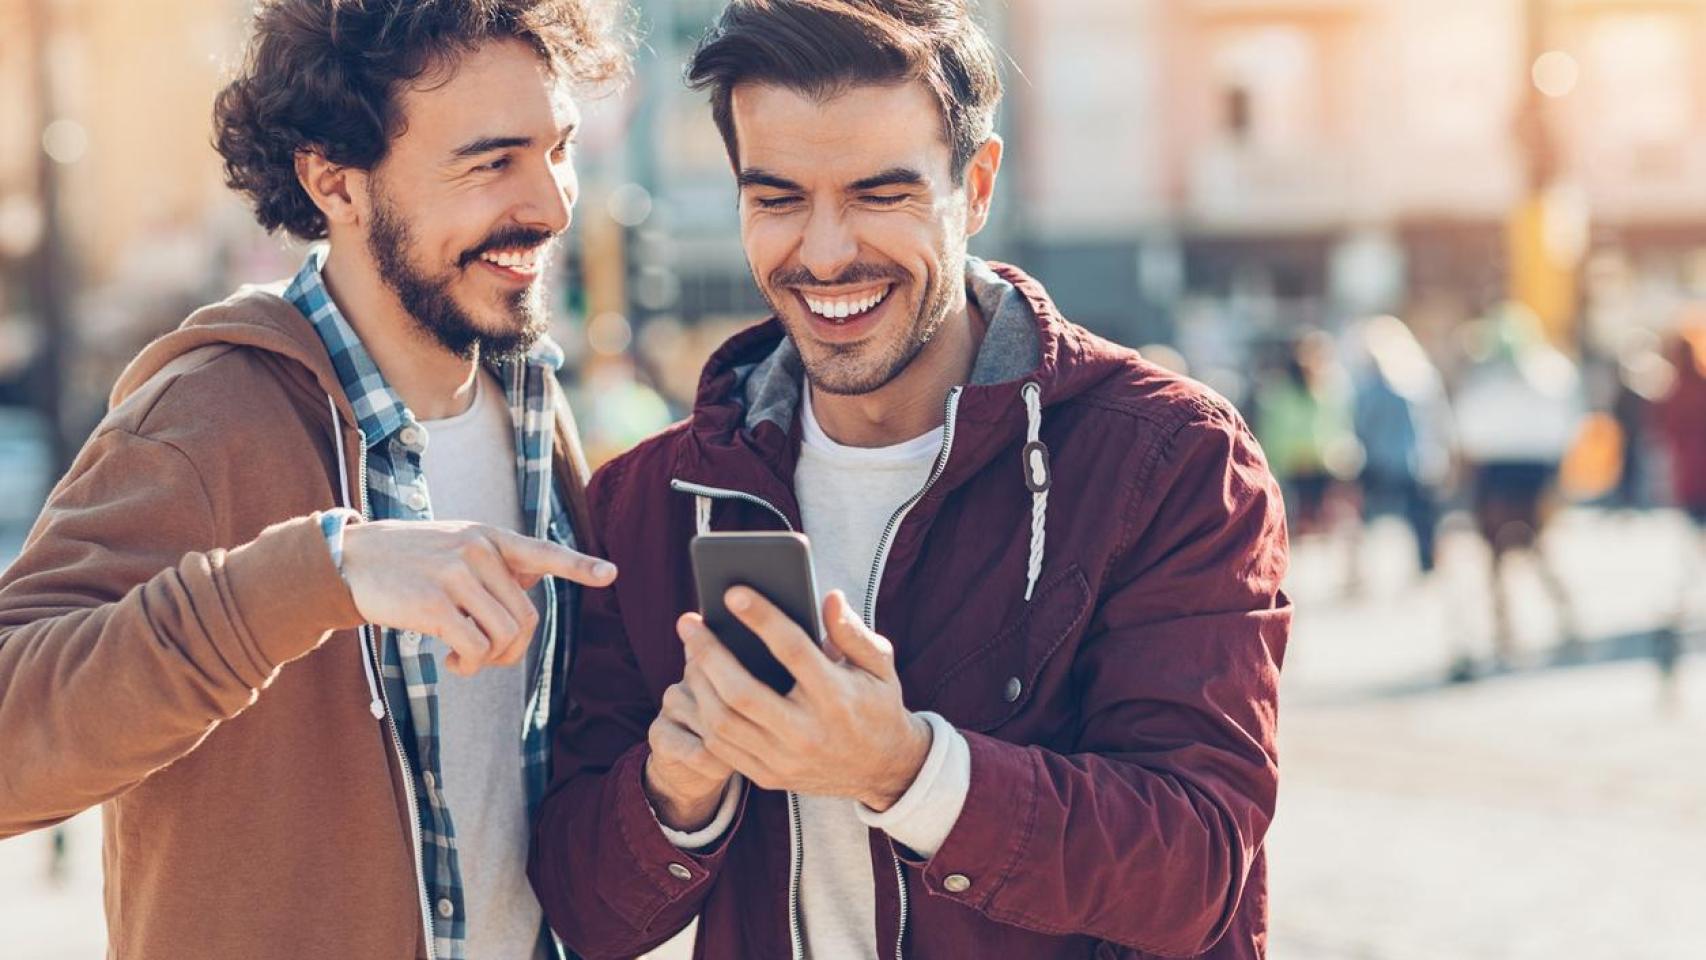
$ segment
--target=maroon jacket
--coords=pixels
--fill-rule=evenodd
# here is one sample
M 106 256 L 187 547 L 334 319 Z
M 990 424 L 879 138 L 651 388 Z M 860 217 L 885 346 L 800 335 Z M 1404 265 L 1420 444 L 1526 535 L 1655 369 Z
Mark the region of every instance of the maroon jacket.
M 1012 268 L 972 263 L 967 280 L 990 325 L 970 384 L 950 395 L 949 453 L 936 481 L 894 531 L 877 593 L 876 629 L 893 641 L 908 707 L 939 712 L 966 734 L 971 750 L 970 793 L 950 837 L 927 864 L 895 858 L 885 834 L 871 836 L 879 939 L 916 958 L 1259 958 L 1265 953 L 1267 901 L 1262 843 L 1276 804 L 1276 684 L 1291 618 L 1281 587 L 1288 554 L 1280 497 L 1254 439 L 1225 401 L 1062 319 L 1039 284 Z M 647 732 L 665 689 L 684 674 L 675 618 L 696 605 L 688 556 L 699 496 L 712 489 L 710 524 L 716 530 L 769 530 L 801 526 L 792 480 L 798 451 L 799 359 L 775 320 L 738 334 L 708 362 L 694 416 L 607 466 L 592 482 L 593 550 L 624 570 L 616 589 L 585 594 L 568 715 L 555 744 L 555 783 L 537 822 L 530 874 L 553 929 L 587 958 L 630 957 L 658 945 L 699 916 L 698 958 L 780 960 L 791 956 L 792 823 L 787 795 L 750 788 L 724 842 L 702 856 L 678 850 L 662 834 L 641 788 Z M 1053 457 L 1042 568 L 1032 600 L 1025 601 L 1032 501 L 1021 462 L 1028 421 L 1022 386 L 1041 386 L 1041 437 Z

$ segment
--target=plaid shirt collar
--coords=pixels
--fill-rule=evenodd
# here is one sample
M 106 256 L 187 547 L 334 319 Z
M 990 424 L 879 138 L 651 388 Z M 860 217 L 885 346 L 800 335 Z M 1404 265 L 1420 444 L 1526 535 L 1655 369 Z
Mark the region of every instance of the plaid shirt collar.
M 340 382 L 351 402 L 366 443 L 370 448 L 392 437 L 413 419 L 406 405 L 385 379 L 354 330 L 330 296 L 322 274 L 328 248 L 320 243 L 311 248 L 303 265 L 283 295 L 309 318 L 327 347 Z M 548 337 L 542 337 L 533 345 L 524 363 L 556 373 L 564 363 L 563 349 Z M 513 381 L 507 364 L 492 364 L 487 367 L 507 389 Z M 511 405 L 515 407 L 517 398 L 511 396 Z
M 379 629 L 380 681 L 392 712 L 389 718 L 407 756 L 419 818 L 423 908 L 433 930 L 433 953 L 438 960 L 467 960 L 466 902 L 453 816 L 439 785 L 442 781 L 436 663 L 418 634 Z M 367 450 L 363 508 L 371 519 L 431 519 L 432 513 L 421 462 L 423 448 L 419 422 L 388 383 L 352 327 L 332 299 L 321 274 L 327 248 L 315 246 L 284 295 L 308 318 L 326 345 L 341 384 L 354 409 Z M 487 366 L 504 388 L 515 429 L 515 446 L 524 524 L 529 535 L 573 545 L 567 514 L 552 482 L 553 407 L 550 382 L 564 359 L 559 346 L 542 337 L 524 361 Z M 564 681 L 559 665 L 567 663 L 568 636 L 557 624 L 572 622 L 575 593 L 546 580 L 539 633 L 529 652 L 525 721 L 516 748 L 522 752 L 526 800 L 530 814 L 541 798 L 549 779 L 551 708 Z M 563 954 L 544 928 L 540 940 L 552 957 Z

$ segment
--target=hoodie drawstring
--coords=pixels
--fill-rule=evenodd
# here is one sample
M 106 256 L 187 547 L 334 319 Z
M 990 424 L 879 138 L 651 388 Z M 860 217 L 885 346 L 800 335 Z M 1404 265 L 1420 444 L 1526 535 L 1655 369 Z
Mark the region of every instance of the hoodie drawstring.
M 385 708 L 376 679 L 373 666 L 374 654 L 371 639 L 371 628 L 364 624 L 358 631 L 362 648 L 362 661 L 366 680 L 370 694 L 369 712 L 377 719 L 384 719 Z M 340 426 L 341 419 L 333 397 L 328 393 L 328 402 L 332 417 L 334 447 L 337 458 L 342 506 L 347 509 L 360 510 L 351 501 L 347 458 L 345 453 Z
M 1025 482 L 1032 495 L 1031 527 L 1025 596 L 1027 602 L 1031 601 L 1041 570 L 1046 537 L 1046 520 L 1048 496 L 1052 478 L 1048 447 L 1040 441 L 1041 416 L 1040 387 L 1036 382 L 1027 382 L 1021 389 L 1027 413 L 1027 442 L 1022 453 Z
M 710 497 L 702 495 L 695 495 L 695 513 L 697 533 L 701 535 L 711 532 L 711 517 L 712 501 Z

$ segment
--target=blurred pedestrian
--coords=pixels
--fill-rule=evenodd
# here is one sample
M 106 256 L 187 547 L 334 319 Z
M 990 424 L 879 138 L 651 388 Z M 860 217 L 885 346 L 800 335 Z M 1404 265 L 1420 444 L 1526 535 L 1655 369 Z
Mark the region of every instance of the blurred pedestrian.
M 1355 477 L 1363 458 L 1354 427 L 1353 394 L 1348 377 L 1337 358 L 1335 341 L 1323 331 L 1309 331 L 1287 345 L 1279 363 L 1266 371 L 1254 394 L 1253 428 L 1284 491 L 1289 526 L 1294 536 L 1336 530 L 1345 494 L 1344 484 Z
M 1663 356 L 1659 339 L 1644 331 L 1629 335 L 1616 357 L 1614 391 L 1609 412 L 1620 433 L 1620 459 L 1615 486 L 1605 500 L 1608 507 L 1625 511 L 1645 511 L 1654 506 L 1652 464 L 1655 446 L 1662 442 L 1662 430 L 1657 428 L 1658 407 L 1671 383 L 1672 368 Z
M 1702 594 L 1702 536 L 1706 534 L 1706 322 L 1696 319 L 1683 326 L 1668 342 L 1665 356 L 1673 369 L 1672 385 L 1657 405 L 1657 426 L 1670 455 L 1672 492 L 1676 502 L 1690 521 L 1692 536 L 1682 559 L 1681 591 L 1671 624 L 1661 632 L 1657 656 L 1665 676 L 1673 676 L 1689 625 L 1692 604 Z
M 1490 582 L 1493 616 L 1493 661 L 1496 668 L 1508 667 L 1514 660 L 1515 645 L 1507 578 L 1509 561 L 1517 553 L 1531 554 L 1552 602 L 1563 649 L 1574 650 L 1580 643 L 1571 594 L 1544 545 L 1544 528 L 1553 511 L 1560 468 L 1577 436 L 1584 415 L 1581 382 L 1576 364 L 1546 341 L 1535 314 L 1519 304 L 1506 304 L 1468 330 L 1469 361 L 1454 399 L 1459 449 L 1469 474 L 1471 501 L 1476 527 L 1490 548 Z M 1453 668 L 1459 676 L 1468 676 L 1467 659 Z
M 1352 339 L 1363 360 L 1355 374 L 1354 428 L 1364 454 L 1360 490 L 1365 523 L 1381 516 L 1397 516 L 1407 523 L 1414 540 L 1418 570 L 1425 578 L 1437 564 L 1437 531 L 1441 504 L 1452 470 L 1454 425 L 1441 374 L 1404 321 L 1390 315 L 1369 319 L 1357 328 Z

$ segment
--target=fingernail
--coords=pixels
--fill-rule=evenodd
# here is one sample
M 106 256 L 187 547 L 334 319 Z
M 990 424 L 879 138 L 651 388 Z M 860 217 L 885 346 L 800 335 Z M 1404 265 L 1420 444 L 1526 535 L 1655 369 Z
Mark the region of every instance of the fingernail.
M 745 611 L 751 604 L 751 598 L 747 590 L 737 588 L 729 591 L 725 598 L 728 607 L 735 612 Z
M 592 572 L 594 576 L 601 579 L 608 579 L 614 577 L 617 571 L 615 565 L 607 561 L 600 561 L 594 564 Z

